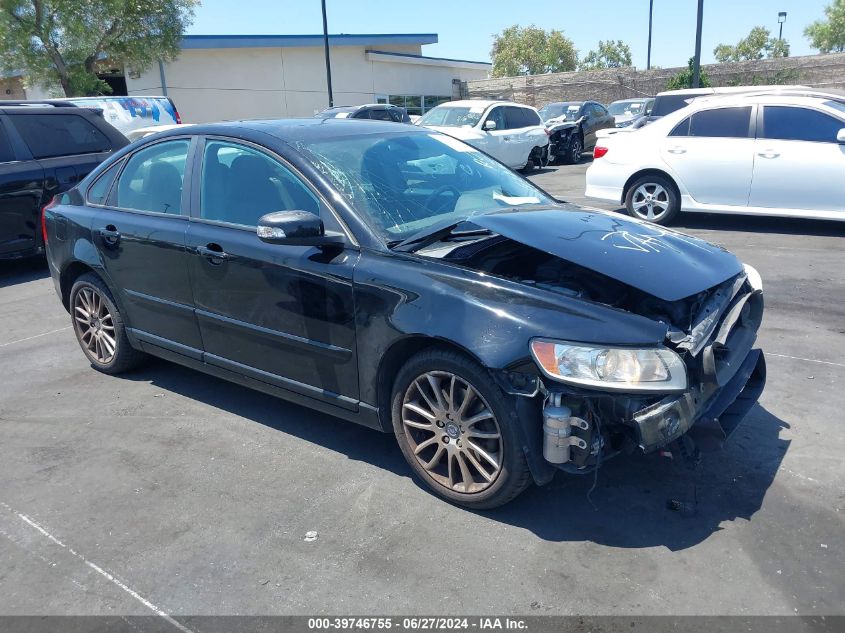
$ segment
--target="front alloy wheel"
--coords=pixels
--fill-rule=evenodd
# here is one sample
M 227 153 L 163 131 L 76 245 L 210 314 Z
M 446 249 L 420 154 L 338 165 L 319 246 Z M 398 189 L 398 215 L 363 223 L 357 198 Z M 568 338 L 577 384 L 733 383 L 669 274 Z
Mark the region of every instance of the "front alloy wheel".
M 438 495 L 452 502 L 475 509 L 488 509 L 507 503 L 530 484 L 531 479 L 516 412 L 515 398 L 504 393 L 492 379 L 489 371 L 458 352 L 432 347 L 410 358 L 397 374 L 392 394 L 391 409 L 393 428 L 403 454 L 415 475 Z
M 466 493 L 481 492 L 490 486 L 500 474 L 502 463 L 502 441 L 499 426 L 491 409 L 474 387 L 465 380 L 449 372 L 431 371 L 417 377 L 404 392 L 402 421 L 409 444 L 419 464 L 435 482 L 455 492 Z

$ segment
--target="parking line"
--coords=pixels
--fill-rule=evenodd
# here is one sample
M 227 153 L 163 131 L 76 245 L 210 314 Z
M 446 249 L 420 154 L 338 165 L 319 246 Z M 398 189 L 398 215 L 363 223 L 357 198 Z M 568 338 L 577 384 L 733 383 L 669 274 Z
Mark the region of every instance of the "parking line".
M 14 510 L 4 502 L 0 501 L 0 505 L 13 512 L 24 522 L 39 532 L 55 544 L 63 548 L 86 565 L 115 585 L 172 625 L 184 633 L 195 633 L 177 621 L 168 614 L 102 568 L 88 560 L 84 556 L 68 546 L 50 533 L 45 528 L 29 517 Z
M 0 344 L 0 347 L 3 347 L 23 342 L 37 338 L 64 331 L 71 329 L 72 326 L 67 326 L 62 328 L 51 331 L 28 337 L 21 339 L 16 340 L 9 342 Z
M 768 356 L 772 356 L 814 363 L 829 365 L 839 367 L 845 367 L 845 364 L 827 361 L 797 357 L 781 354 L 766 352 L 765 355 Z

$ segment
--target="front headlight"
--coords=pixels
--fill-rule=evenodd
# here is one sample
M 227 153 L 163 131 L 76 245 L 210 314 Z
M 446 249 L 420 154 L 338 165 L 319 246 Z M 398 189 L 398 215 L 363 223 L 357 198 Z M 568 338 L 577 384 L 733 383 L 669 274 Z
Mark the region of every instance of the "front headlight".
M 533 339 L 530 346 L 533 357 L 544 373 L 550 378 L 571 384 L 607 390 L 634 392 L 681 392 L 687 388 L 686 368 L 680 356 L 671 350 L 663 347 L 641 349 L 620 347 L 598 347 L 577 343 L 539 339 Z
M 749 283 L 753 290 L 763 291 L 763 284 L 761 276 L 759 272 L 753 267 L 748 264 L 743 264 L 747 279 Z

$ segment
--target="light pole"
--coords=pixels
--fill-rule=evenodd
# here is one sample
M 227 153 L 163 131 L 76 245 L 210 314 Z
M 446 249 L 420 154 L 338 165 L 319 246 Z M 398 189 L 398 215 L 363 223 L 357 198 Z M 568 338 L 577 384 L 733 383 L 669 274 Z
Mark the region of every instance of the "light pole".
M 321 0 L 322 8 L 323 31 L 324 39 L 324 48 L 327 82 L 329 107 L 333 107 L 332 81 L 331 76 L 331 68 L 329 42 L 327 26 L 326 8 L 326 4 L 325 0 Z
M 696 38 L 695 53 L 693 65 L 693 71 L 692 88 L 700 88 L 700 69 L 701 47 L 702 26 L 703 12 L 703 0 L 698 0 Z
M 651 62 L 652 32 L 653 3 L 654 0 L 649 0 L 649 22 L 648 35 L 647 58 L 647 70 L 651 69 L 650 68 Z
M 778 39 L 782 40 L 783 25 L 785 21 L 787 16 L 787 12 L 778 12 L 779 33 L 779 37 Z

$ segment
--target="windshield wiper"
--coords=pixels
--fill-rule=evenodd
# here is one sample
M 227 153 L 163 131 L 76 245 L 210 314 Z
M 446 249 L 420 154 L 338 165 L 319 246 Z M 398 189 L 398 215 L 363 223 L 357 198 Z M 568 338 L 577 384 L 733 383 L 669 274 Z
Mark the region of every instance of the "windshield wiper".
M 473 224 L 469 219 L 462 219 L 458 221 L 449 221 L 437 223 L 413 234 L 407 238 L 391 246 L 391 250 L 399 252 L 413 252 L 449 236 L 458 237 L 470 237 L 488 235 L 493 234 L 490 230 Z M 466 223 L 473 227 L 458 231 L 454 230 L 459 226 Z

